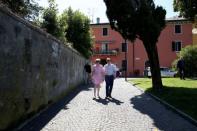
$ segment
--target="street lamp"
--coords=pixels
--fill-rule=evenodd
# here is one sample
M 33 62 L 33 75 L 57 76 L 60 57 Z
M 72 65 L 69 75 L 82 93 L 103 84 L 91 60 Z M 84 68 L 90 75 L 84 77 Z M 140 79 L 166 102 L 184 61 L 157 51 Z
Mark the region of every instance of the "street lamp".
M 127 53 L 128 49 L 127 46 L 127 42 L 125 38 L 125 81 L 127 81 Z

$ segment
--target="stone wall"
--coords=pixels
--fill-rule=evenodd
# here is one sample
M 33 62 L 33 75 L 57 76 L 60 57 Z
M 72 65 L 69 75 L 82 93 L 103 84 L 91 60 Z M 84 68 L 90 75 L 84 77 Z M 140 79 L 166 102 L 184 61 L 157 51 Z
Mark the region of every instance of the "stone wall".
M 38 28 L 25 21 L 4 8 L 0 7 L 0 130 L 3 130 L 20 122 L 27 118 L 30 114 L 35 113 L 40 109 L 44 107 L 48 104 L 57 100 L 66 94 L 70 90 L 83 82 L 85 76 L 83 68 L 87 60 L 84 58 L 77 52 L 73 49 L 60 42 L 50 35 L 44 32 Z

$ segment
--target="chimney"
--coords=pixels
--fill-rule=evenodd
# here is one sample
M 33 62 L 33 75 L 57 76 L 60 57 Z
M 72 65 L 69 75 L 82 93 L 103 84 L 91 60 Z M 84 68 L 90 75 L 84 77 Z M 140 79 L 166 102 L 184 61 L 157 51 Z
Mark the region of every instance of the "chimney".
M 100 22 L 100 18 L 98 16 L 96 20 L 97 22 L 98 25 Z

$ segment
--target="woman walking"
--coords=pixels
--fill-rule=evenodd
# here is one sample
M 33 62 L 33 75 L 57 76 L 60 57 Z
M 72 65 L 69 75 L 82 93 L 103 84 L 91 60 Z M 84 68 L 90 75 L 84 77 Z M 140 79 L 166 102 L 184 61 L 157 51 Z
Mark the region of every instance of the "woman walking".
M 96 59 L 94 66 L 93 64 L 92 76 L 92 80 L 94 84 L 94 98 L 92 99 L 96 99 L 96 91 L 97 93 L 97 97 L 100 98 L 99 93 L 101 85 L 100 85 L 104 80 L 104 71 L 103 67 L 100 63 L 100 59 Z

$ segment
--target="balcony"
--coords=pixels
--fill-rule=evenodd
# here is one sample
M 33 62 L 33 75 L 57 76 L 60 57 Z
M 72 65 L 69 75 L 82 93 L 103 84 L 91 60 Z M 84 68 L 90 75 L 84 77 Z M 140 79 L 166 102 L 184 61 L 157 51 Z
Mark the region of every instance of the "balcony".
M 119 53 L 119 49 L 117 47 L 116 49 L 108 50 L 93 50 L 93 54 L 96 55 L 117 55 Z

